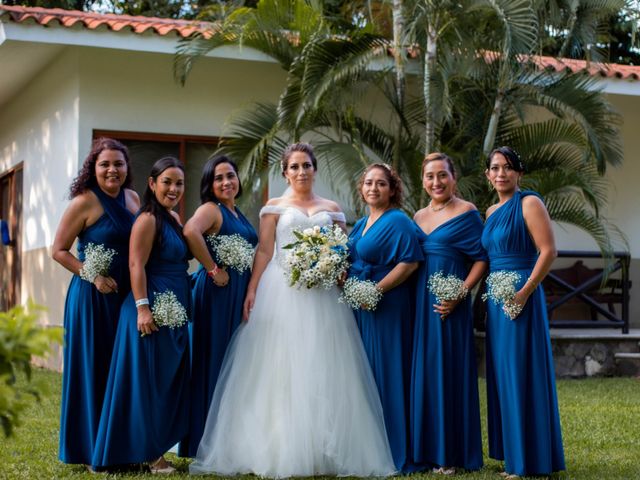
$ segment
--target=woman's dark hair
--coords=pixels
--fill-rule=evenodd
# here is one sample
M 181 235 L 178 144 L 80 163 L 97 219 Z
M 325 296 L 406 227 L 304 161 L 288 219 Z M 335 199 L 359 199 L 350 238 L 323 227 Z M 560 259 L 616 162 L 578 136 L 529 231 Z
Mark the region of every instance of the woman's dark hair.
M 383 163 L 373 163 L 367 167 L 361 175 L 358 181 L 358 190 L 363 201 L 365 201 L 362 191 L 366 175 L 373 169 L 378 169 L 383 172 L 392 192 L 390 199 L 390 206 L 393 208 L 401 208 L 403 203 L 403 190 L 402 181 L 398 175 L 391 166 Z
M 162 228 L 165 220 L 183 239 L 182 228 L 176 219 L 158 201 L 153 191 L 147 183 L 141 202 L 140 212 L 147 212 L 152 214 L 155 218 L 156 224 L 154 241 L 154 245 L 162 245 Z M 157 182 L 158 177 L 166 170 L 170 168 L 178 168 L 184 172 L 184 165 L 176 158 L 171 156 L 167 156 L 156 161 L 153 165 L 149 176 L 152 178 L 154 183 Z
M 127 147 L 119 141 L 109 138 L 101 137 L 94 140 L 92 144 L 91 151 L 85 159 L 78 175 L 71 183 L 69 198 L 73 198 L 83 193 L 91 187 L 97 185 L 96 172 L 95 174 L 97 158 L 104 150 L 113 150 L 121 152 L 123 154 L 127 167 L 127 174 L 122 188 L 131 188 L 132 182 L 132 175 L 129 154 Z
M 284 177 L 288 164 L 290 158 L 294 152 L 300 152 L 304 153 L 308 155 L 313 165 L 315 171 L 317 171 L 317 160 L 314 153 L 313 148 L 309 143 L 300 142 L 289 145 L 285 150 L 281 162 L 281 172 Z
M 238 177 L 239 189 L 235 197 L 233 198 L 239 198 L 242 194 L 242 185 L 240 180 L 236 163 L 229 158 L 223 155 L 211 158 L 207 161 L 203 169 L 200 186 L 200 193 L 201 205 L 210 201 L 215 203 L 219 202 L 213 191 L 212 185 L 215 175 L 215 170 L 217 166 L 224 163 L 228 163 L 233 169 Z
M 457 174 L 453 160 L 449 156 L 444 153 L 438 152 L 434 152 L 427 155 L 424 159 L 422 163 L 422 175 L 424 175 L 424 171 L 427 164 L 434 161 L 442 161 L 446 162 L 449 171 L 455 180 L 457 178 Z
M 508 163 L 514 171 L 521 173 L 525 171 L 525 166 L 516 150 L 508 146 L 502 146 L 497 148 L 492 151 L 487 159 L 486 164 L 487 170 L 490 166 L 491 160 L 496 153 L 502 154 L 506 159 Z

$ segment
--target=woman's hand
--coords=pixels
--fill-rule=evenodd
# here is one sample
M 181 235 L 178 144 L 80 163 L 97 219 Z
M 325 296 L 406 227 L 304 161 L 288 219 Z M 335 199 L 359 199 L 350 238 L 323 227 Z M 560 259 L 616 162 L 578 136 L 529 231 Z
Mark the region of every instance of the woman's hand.
M 452 313 L 452 312 L 460 302 L 464 298 L 460 298 L 453 300 L 446 300 L 439 304 L 433 304 L 434 312 L 440 314 L 441 320 L 445 320 L 446 317 Z
M 243 321 L 246 322 L 248 321 L 250 314 L 253 308 L 255 302 L 256 292 L 252 290 L 248 290 L 245 299 L 243 307 Z
M 229 275 L 225 269 L 223 268 L 219 268 L 216 274 L 211 277 L 215 285 L 219 287 L 224 287 L 228 284 L 229 280 Z
M 147 305 L 143 305 L 145 306 L 138 307 L 137 314 L 137 328 L 141 335 L 142 336 L 148 335 L 159 330 L 153 319 L 151 311 Z
M 103 294 L 107 294 L 117 292 L 118 288 L 117 283 L 112 277 L 107 276 L 97 275 L 93 282 L 96 288 L 99 292 Z
M 527 302 L 531 292 L 524 287 L 516 293 L 511 303 L 517 306 L 518 314 L 510 318 L 513 320 L 518 317 L 524 308 Z

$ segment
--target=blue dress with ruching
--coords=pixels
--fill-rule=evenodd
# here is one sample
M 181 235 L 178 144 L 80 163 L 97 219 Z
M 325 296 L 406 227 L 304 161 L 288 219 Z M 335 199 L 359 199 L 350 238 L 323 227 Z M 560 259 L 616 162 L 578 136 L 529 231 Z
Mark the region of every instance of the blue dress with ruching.
M 375 311 L 355 310 L 354 313 L 361 333 L 364 346 L 379 390 L 387 433 L 395 465 L 398 470 L 404 469 L 409 459 L 408 436 L 409 392 L 412 343 L 412 327 L 415 309 L 415 282 L 411 278 L 384 294 Z M 423 260 L 423 254 L 419 244 L 415 225 L 401 210 L 389 209 L 362 235 L 368 217 L 361 218 L 355 225 L 349 237 L 350 260 L 352 264 L 349 270 L 349 277 L 354 276 L 362 280 L 380 281 L 399 263 L 419 262 Z
M 493 459 L 504 460 L 506 473 L 521 475 L 546 475 L 565 468 L 553 362 L 544 292 L 540 284 L 529 298 L 522 313 L 513 321 L 502 310 L 502 306 L 487 300 L 486 364 L 488 411 L 489 454 Z M 521 278 L 515 289 L 519 290 L 529 277 L 538 257 L 538 253 L 525 223 L 522 212 L 522 198 L 537 193 L 526 191 L 517 191 L 512 198 L 500 207 L 487 219 L 482 237 L 482 243 L 489 256 L 491 272 L 506 270 L 518 272 Z
M 104 213 L 98 220 L 80 233 L 77 242 L 78 258 L 84 262 L 87 244 L 102 245 L 117 252 L 111 263 L 109 274 L 118 284 L 118 292 L 101 294 L 94 285 L 74 274 L 68 289 L 64 312 L 64 361 L 59 446 L 59 459 L 65 463 L 90 464 L 104 396 L 121 304 L 129 291 L 128 250 L 129 238 L 134 216 L 126 207 L 125 192 L 123 188 L 115 199 L 106 194 L 96 186 L 93 190 L 101 203 Z
M 474 261 L 488 259 L 480 243 L 483 225 L 478 211 L 474 210 L 459 215 L 445 222 L 428 234 L 419 229 L 421 246 L 426 260 L 418 270 L 411 384 L 411 396 L 410 429 L 412 456 L 415 468 L 422 469 L 434 467 L 460 467 L 469 470 L 478 470 L 483 465 L 477 370 L 475 354 L 472 311 L 470 295 L 458 304 L 451 314 L 443 321 L 433 307 L 437 300 L 427 287 L 429 277 L 438 272 L 448 275 L 454 275 L 463 281 L 467 276 Z
M 191 351 L 190 410 L 189 435 L 180 445 L 179 452 L 181 456 L 195 457 L 202 435 L 220 370 L 229 341 L 242 319 L 244 298 L 251 274 L 250 269 L 240 273 L 232 268 L 226 268 L 229 278 L 227 286 L 218 288 L 209 277 L 204 267 L 200 266 L 199 270 L 192 276 L 194 284 L 192 290 L 193 319 L 190 328 Z M 236 207 L 237 216 L 223 205 L 219 204 L 223 220 L 220 230 L 217 235 L 229 235 L 238 234 L 255 247 L 258 240 L 255 229 Z M 213 259 L 217 259 L 210 244 L 205 242 Z
M 189 390 L 189 337 L 187 324 L 175 328 L 159 327 L 158 331 L 143 337 L 137 329 L 137 310 L 131 293 L 126 299 L 122 307 L 92 464 L 101 467 L 147 462 L 155 460 L 185 437 L 188 428 Z M 151 306 L 157 293 L 172 291 L 188 313 L 190 300 L 190 284 L 187 272 L 188 264 L 188 248 L 180 234 L 165 220 L 161 232 L 162 238 L 161 243 L 154 246 L 145 268 L 147 280 L 147 293 Z

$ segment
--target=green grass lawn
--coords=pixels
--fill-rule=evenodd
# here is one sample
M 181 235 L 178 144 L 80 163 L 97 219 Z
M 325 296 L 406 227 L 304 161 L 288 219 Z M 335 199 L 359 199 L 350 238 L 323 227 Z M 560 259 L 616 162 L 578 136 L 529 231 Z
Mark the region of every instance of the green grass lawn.
M 640 378 L 606 378 L 602 379 L 564 380 L 557 382 L 563 431 L 567 471 L 556 475 L 552 478 L 584 480 L 640 479 Z M 143 474 L 94 475 L 86 472 L 82 466 L 66 465 L 57 461 L 57 450 L 61 375 L 46 371 L 36 371 L 36 379 L 49 384 L 49 391 L 40 404 L 36 403 L 24 413 L 22 426 L 16 429 L 14 437 L 8 439 L 0 438 L 0 479 L 99 478 L 140 478 Z M 458 475 L 453 478 L 476 479 L 499 479 L 500 464 L 485 457 L 486 466 L 478 472 Z M 170 478 L 188 478 L 188 461 L 169 456 L 181 471 Z M 484 397 L 484 381 L 480 381 L 485 450 L 487 454 Z M 445 478 L 435 474 L 414 474 L 411 478 Z

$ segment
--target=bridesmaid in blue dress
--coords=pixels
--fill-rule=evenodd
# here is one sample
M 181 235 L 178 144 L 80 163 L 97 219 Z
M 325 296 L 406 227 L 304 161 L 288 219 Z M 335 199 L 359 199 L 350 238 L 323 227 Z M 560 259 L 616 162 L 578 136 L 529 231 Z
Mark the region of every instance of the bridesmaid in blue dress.
M 537 193 L 519 190 L 519 182 L 524 170 L 524 165 L 516 152 L 508 147 L 500 147 L 492 152 L 487 163 L 486 176 L 498 194 L 499 202 L 488 209 L 482 242 L 489 256 L 490 272 L 505 270 L 517 272 L 522 277 L 516 286 L 515 303 L 524 308 L 513 320 L 503 311 L 502 306 L 487 300 L 487 332 L 486 337 L 489 453 L 492 458 L 504 461 L 505 474 L 514 478 L 527 475 L 546 475 L 565 468 L 553 362 L 544 293 L 540 284 L 547 274 L 556 255 L 555 244 L 549 216 L 542 200 Z
M 399 471 L 404 469 L 409 459 L 408 439 L 409 389 L 412 340 L 412 328 L 415 300 L 415 286 L 410 277 L 423 259 L 415 225 L 399 208 L 402 204 L 402 181 L 391 168 L 384 164 L 371 164 L 362 175 L 358 187 L 362 198 L 369 208 L 369 215 L 359 220 L 351 232 L 349 244 L 351 267 L 347 275 L 376 282 L 383 296 L 374 311 L 359 309 L 354 311 L 363 341 L 380 394 L 386 428 L 395 466 Z
M 128 257 L 129 236 L 139 201 L 137 194 L 130 189 L 129 156 L 126 147 L 116 140 L 101 138 L 95 140 L 78 176 L 73 182 L 70 189 L 71 202 L 63 215 L 54 240 L 52 258 L 74 274 L 68 290 L 64 313 L 64 361 L 60 431 L 59 458 L 66 463 L 90 465 L 104 395 L 120 309 L 123 300 L 129 292 Z M 85 249 L 89 243 L 103 246 L 116 252 L 112 260 L 108 276 L 98 275 L 91 279 L 81 272 L 85 258 Z M 69 251 L 77 237 L 78 259 Z
M 184 227 L 184 234 L 191 251 L 201 264 L 199 270 L 193 275 L 194 283 L 192 290 L 193 319 L 190 326 L 191 364 L 190 395 L 190 417 L 188 438 L 181 442 L 179 452 L 181 456 L 195 457 L 204 428 L 221 366 L 229 341 L 242 319 L 244 298 L 251 275 L 250 269 L 240 272 L 233 268 L 219 267 L 214 260 L 215 256 L 210 243 L 204 239 L 209 235 L 240 235 L 255 247 L 258 239 L 255 230 L 235 204 L 235 199 L 241 196 L 242 190 L 235 162 L 224 156 L 219 156 L 208 161 L 205 165 L 201 182 L 201 205 Z
M 456 197 L 456 172 L 452 160 L 443 153 L 432 153 L 425 158 L 422 167 L 424 188 L 430 199 L 428 206 L 418 211 L 414 218 L 421 230 L 420 242 L 426 259 L 418 271 L 411 385 L 411 400 L 410 425 L 412 460 L 416 469 L 434 468 L 435 473 L 454 474 L 457 467 L 475 471 L 483 465 L 477 370 L 475 354 L 471 299 L 468 293 L 482 277 L 487 267 L 486 256 L 480 242 L 483 229 L 483 224 L 475 205 Z M 427 287 L 430 276 L 438 272 L 447 275 L 454 275 L 464 282 L 459 297 L 439 304 Z
M 122 307 L 92 463 L 98 467 L 108 467 L 149 462 L 152 472 L 170 473 L 173 469 L 164 459 L 163 454 L 186 435 L 188 426 L 189 353 L 187 323 L 159 326 L 155 323 L 150 307 L 158 293 L 172 292 L 185 311 L 189 311 L 190 285 L 187 273 L 189 252 L 183 237 L 178 215 L 172 210 L 179 202 L 184 190 L 184 170 L 182 164 L 172 156 L 157 161 L 152 168 L 140 211 L 132 229 L 130 244 L 130 269 L 132 293 L 126 298 Z

